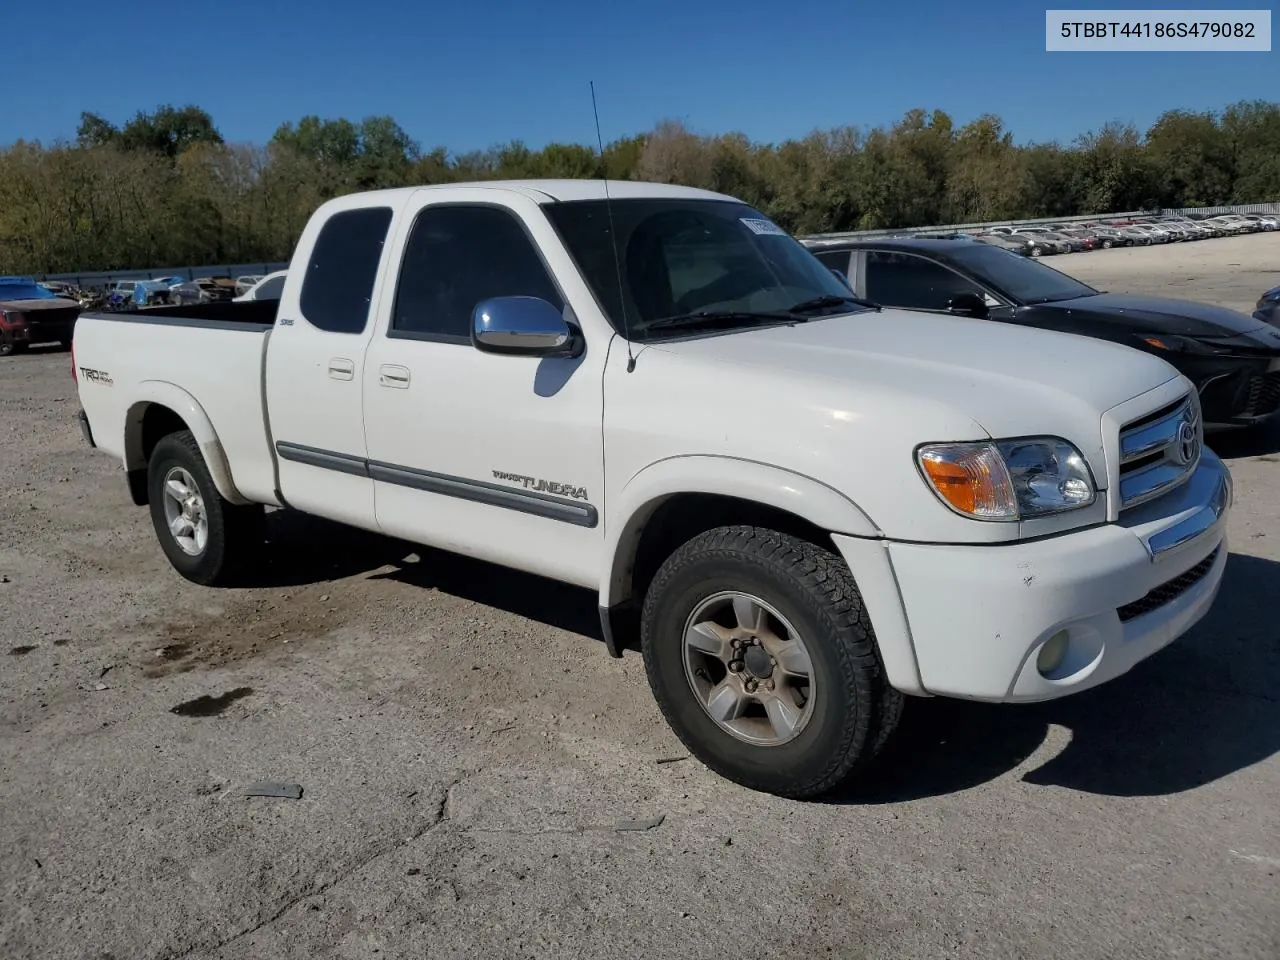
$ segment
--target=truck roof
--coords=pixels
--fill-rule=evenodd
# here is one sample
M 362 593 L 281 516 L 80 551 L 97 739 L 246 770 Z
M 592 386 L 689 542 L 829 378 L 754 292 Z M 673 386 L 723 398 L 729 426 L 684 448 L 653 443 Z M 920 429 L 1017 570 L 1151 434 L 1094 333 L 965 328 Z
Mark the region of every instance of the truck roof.
M 445 191 L 460 189 L 476 189 L 519 193 L 539 203 L 605 199 L 605 181 L 598 179 L 549 179 L 491 180 L 445 183 L 366 191 L 362 195 L 383 198 L 389 202 L 407 200 L 410 195 L 422 190 Z M 611 179 L 608 183 L 608 196 L 612 199 L 648 198 L 653 199 L 702 199 L 741 202 L 737 198 L 711 191 L 671 184 Z

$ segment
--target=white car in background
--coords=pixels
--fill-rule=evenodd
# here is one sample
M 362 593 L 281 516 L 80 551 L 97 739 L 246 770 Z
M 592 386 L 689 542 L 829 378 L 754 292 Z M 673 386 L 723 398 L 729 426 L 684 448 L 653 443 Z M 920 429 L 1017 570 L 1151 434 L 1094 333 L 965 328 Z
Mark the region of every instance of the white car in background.
M 280 300 L 287 270 L 280 270 L 261 278 L 244 292 L 234 298 L 236 301 L 259 300 Z
M 262 275 L 244 275 L 236 278 L 235 283 L 235 291 L 234 296 L 238 297 L 243 295 L 251 288 L 264 279 Z

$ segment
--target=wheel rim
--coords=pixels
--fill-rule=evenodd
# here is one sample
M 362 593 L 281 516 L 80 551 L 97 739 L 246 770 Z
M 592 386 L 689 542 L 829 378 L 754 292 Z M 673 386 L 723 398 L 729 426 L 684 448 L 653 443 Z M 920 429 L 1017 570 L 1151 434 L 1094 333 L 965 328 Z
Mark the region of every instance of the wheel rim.
M 177 545 L 188 555 L 196 556 L 202 553 L 208 542 L 208 523 L 203 500 L 196 482 L 188 471 L 180 467 L 173 467 L 166 474 L 163 485 L 165 518 L 170 533 Z
M 811 656 L 800 634 L 775 608 L 755 596 L 737 591 L 724 591 L 702 600 L 686 620 L 681 642 L 686 677 L 695 699 L 717 726 L 739 740 L 759 746 L 779 746 L 800 736 L 812 717 L 815 694 Z

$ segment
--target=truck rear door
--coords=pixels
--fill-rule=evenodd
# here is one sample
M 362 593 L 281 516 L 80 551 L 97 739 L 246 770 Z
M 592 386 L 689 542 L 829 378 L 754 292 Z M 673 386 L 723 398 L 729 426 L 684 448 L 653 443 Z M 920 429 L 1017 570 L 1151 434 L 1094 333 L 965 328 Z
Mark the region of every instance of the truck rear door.
M 362 390 L 365 372 L 364 357 L 370 339 L 372 307 L 378 295 L 383 252 L 394 213 L 390 206 L 368 206 L 353 198 L 345 209 L 341 200 L 331 215 L 313 218 L 297 244 L 303 258 L 295 265 L 301 282 L 286 284 L 267 351 L 266 394 L 270 431 L 278 459 L 279 488 L 289 506 L 368 529 L 377 529 L 373 484 L 367 473 Z
M 573 358 L 497 355 L 476 349 L 470 339 L 473 309 L 483 299 L 500 296 L 531 296 L 545 299 L 562 311 L 573 306 L 564 291 L 583 289 L 557 236 L 534 201 L 516 192 L 460 189 L 418 192 L 403 212 L 390 253 L 378 324 L 364 361 L 365 424 L 380 525 L 389 534 L 593 587 L 598 584 L 603 525 L 599 516 L 603 502 L 602 382 L 609 342 L 588 342 L 584 354 Z

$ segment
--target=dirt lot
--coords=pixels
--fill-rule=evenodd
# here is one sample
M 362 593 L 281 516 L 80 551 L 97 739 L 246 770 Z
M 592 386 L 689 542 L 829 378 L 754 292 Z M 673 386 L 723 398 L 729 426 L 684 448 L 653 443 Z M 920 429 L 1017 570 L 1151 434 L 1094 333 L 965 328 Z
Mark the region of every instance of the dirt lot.
M 131 507 L 117 465 L 81 444 L 66 354 L 55 351 L 0 361 L 0 687 L 0 955 L 9 960 L 195 958 L 753 957 L 770 955 L 872 957 L 1268 958 L 1280 953 L 1280 434 L 1211 441 L 1230 462 L 1238 486 L 1226 580 L 1214 611 L 1192 634 L 1113 685 L 1055 704 L 1011 708 L 915 700 L 878 781 L 838 804 L 796 804 L 736 789 L 687 758 L 652 704 L 638 654 L 609 659 L 597 635 L 592 595 L 301 517 L 273 516 L 270 575 L 254 590 L 206 591 L 182 582 L 163 561 L 144 511 Z M 1280 234 L 1052 258 L 1047 263 L 1113 290 L 1167 292 L 1247 309 L 1280 269 Z M 245 798 L 244 785 L 263 779 L 301 783 L 302 799 Z M 652 830 L 618 831 L 617 822 L 662 817 Z

